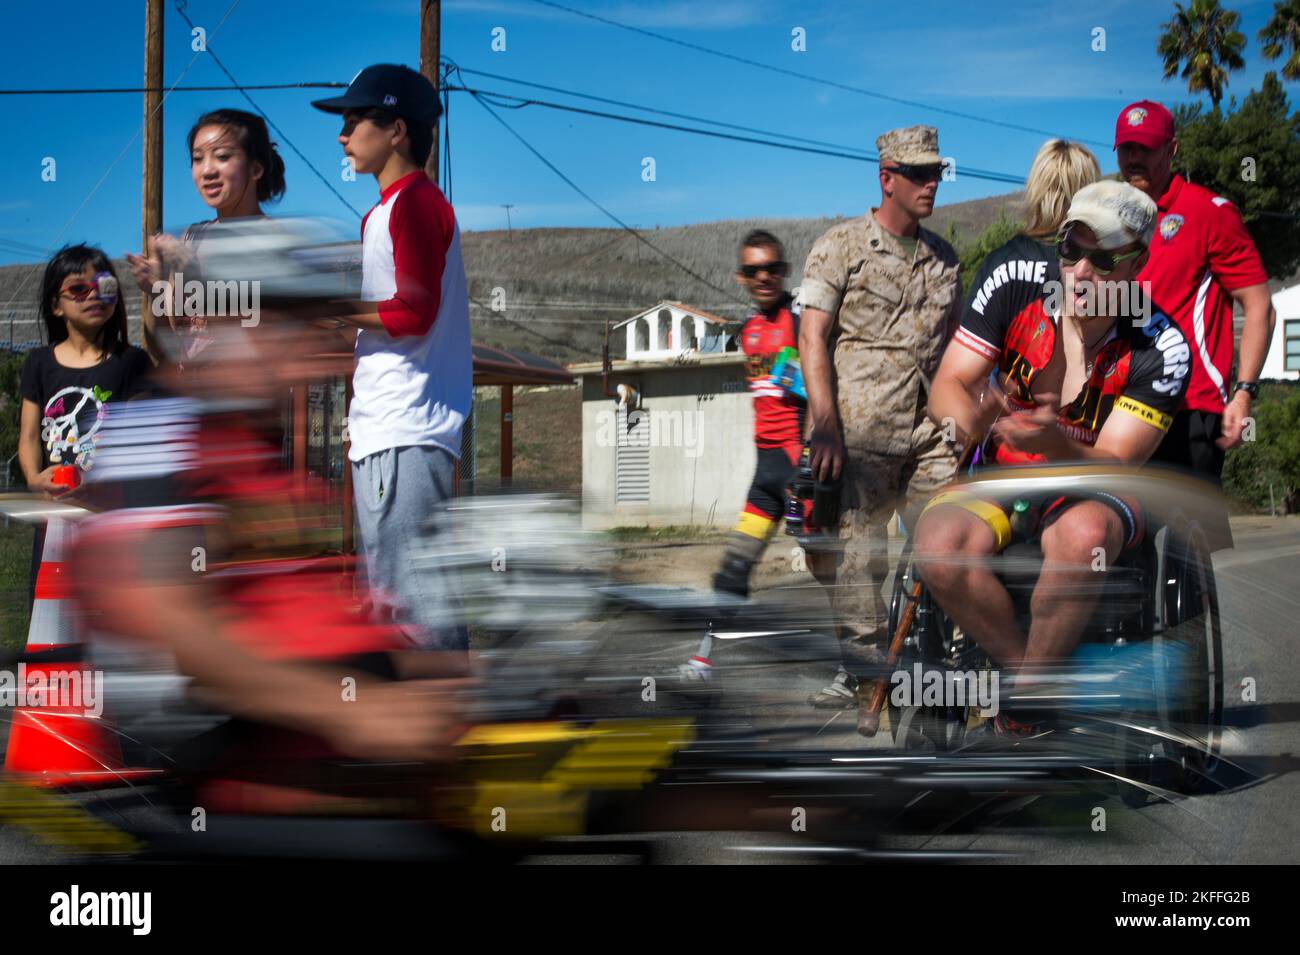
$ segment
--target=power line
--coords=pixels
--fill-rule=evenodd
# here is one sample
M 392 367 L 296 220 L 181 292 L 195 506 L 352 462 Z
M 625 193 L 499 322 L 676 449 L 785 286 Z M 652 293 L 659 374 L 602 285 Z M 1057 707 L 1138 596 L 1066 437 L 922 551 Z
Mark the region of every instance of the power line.
M 573 343 L 552 338 L 543 334 L 530 326 L 532 322 L 526 322 L 501 315 L 501 318 L 523 331 L 528 333 L 541 340 L 566 350 L 580 352 L 581 350 L 573 345 Z M 472 305 L 482 308 L 488 307 L 471 296 L 467 296 Z M 475 319 L 474 320 L 484 321 L 487 319 Z
M 478 94 L 470 92 L 476 102 L 481 106 L 517 140 L 553 172 L 575 191 L 610 219 L 649 248 L 697 281 L 726 297 L 730 297 L 729 290 L 717 286 L 671 255 L 660 249 L 588 194 L 516 131 Z
M 645 303 L 597 303 L 550 301 L 512 301 L 507 308 L 514 310 L 566 310 L 589 311 L 622 311 L 633 310 L 637 312 L 646 311 Z M 707 311 L 725 308 L 738 308 L 747 309 L 752 306 L 733 303 L 708 304 L 692 306 Z M 492 306 L 479 306 L 487 309 Z
M 7 250 L 21 254 L 29 254 L 42 255 L 46 251 L 43 247 L 32 245 L 16 240 L 0 238 L 0 246 L 4 246 Z
M 531 105 L 634 124 L 666 129 L 714 138 L 759 145 L 792 151 L 870 163 L 880 163 L 877 154 L 857 154 L 848 151 L 851 147 L 828 149 L 778 142 L 768 138 L 759 138 L 690 127 L 637 117 L 628 116 L 518 96 L 511 94 L 460 86 L 449 86 L 450 90 L 468 92 L 476 96 L 506 97 L 518 101 L 517 105 L 495 104 L 505 108 L 520 109 Z M 962 166 L 961 176 L 1015 185 L 1024 185 L 1025 178 L 1014 175 Z M 768 132 L 767 137 L 777 137 L 783 134 Z
M 210 43 L 205 43 L 205 49 L 219 69 L 224 73 L 242 96 L 262 117 L 298 157 L 306 164 L 308 168 L 326 187 L 338 199 L 359 219 L 363 216 L 342 194 L 338 192 L 325 176 L 318 171 L 301 151 L 248 94 L 245 89 L 218 58 Z M 176 0 L 176 10 L 192 31 L 195 26 L 185 13 L 182 0 Z
M 240 85 L 211 85 L 163 87 L 108 87 L 84 88 L 5 89 L 0 89 L 0 95 L 20 96 L 25 95 L 76 95 L 99 94 L 134 94 L 158 92 L 191 92 L 234 91 L 242 89 L 268 90 L 319 88 L 335 89 L 346 88 L 348 84 L 337 82 L 298 82 L 290 83 Z
M 1064 138 L 1053 132 L 954 110 L 919 101 L 902 98 L 796 71 L 706 47 L 588 12 L 579 10 L 548 0 L 533 0 L 533 2 L 581 17 L 706 54 L 809 82 L 815 83 L 853 93 L 990 125 L 1057 138 Z M 1109 143 L 1081 138 L 1080 142 L 1109 147 Z
M 764 135 L 779 135 L 786 140 L 851 151 L 854 147 L 843 147 L 838 144 L 820 140 L 788 134 L 775 134 L 765 130 L 740 124 L 694 116 L 692 115 L 585 93 L 484 71 L 461 67 L 456 67 L 459 72 L 501 80 L 523 86 L 557 93 L 581 99 L 634 109 L 652 114 L 661 115 L 732 129 Z
M 170 94 L 170 90 L 161 97 L 157 106 L 136 130 L 131 138 L 113 160 L 103 174 L 62 227 L 49 247 L 42 255 L 43 259 L 50 253 L 62 238 L 80 213 L 92 199 L 132 145 L 140 135 L 149 119 L 161 109 Z M 234 0 L 212 32 L 212 36 L 216 36 L 242 0 Z M 177 86 L 201 56 L 200 50 L 189 62 L 172 85 Z M 35 275 L 33 270 L 21 283 L 6 304 L 11 305 L 25 289 L 29 278 Z

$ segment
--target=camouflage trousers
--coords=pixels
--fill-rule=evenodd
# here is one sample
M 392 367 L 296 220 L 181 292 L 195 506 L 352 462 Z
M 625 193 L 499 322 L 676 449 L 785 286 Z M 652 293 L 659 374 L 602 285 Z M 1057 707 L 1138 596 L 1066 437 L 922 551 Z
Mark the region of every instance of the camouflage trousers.
M 811 573 L 827 590 L 845 668 L 856 675 L 870 669 L 873 648 L 884 650 L 889 639 L 887 610 L 881 590 L 891 570 L 888 552 L 888 525 L 895 512 L 914 504 L 921 505 L 955 478 L 957 461 L 936 427 L 926 418 L 913 431 L 911 452 L 905 456 L 880 454 L 847 448 L 837 544 L 808 554 Z

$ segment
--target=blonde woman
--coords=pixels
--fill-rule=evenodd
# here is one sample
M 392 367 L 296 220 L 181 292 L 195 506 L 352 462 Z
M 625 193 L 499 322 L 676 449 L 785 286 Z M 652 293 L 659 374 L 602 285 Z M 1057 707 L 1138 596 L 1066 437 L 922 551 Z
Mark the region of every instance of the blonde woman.
M 969 291 L 966 309 L 984 315 L 990 309 L 1010 309 L 1013 315 L 1039 297 L 1048 281 L 1059 281 L 1059 270 L 1054 242 L 1073 196 L 1079 189 L 1100 179 L 1100 170 L 1096 158 L 1085 146 L 1059 139 L 1051 139 L 1042 145 L 1035 156 L 1024 191 L 1022 231 L 983 260 Z
M 1050 289 L 1060 289 L 1060 270 L 1055 242 L 1075 192 L 1100 179 L 1100 168 L 1094 155 L 1081 144 L 1053 138 L 1042 145 L 1035 156 L 1024 190 L 1021 232 L 986 257 L 973 280 L 960 326 L 956 330 L 954 339 L 994 361 L 1001 354 L 995 344 L 984 341 L 970 329 L 983 327 L 991 320 L 1001 328 L 1023 310 L 1036 304 Z M 986 390 L 979 402 L 982 412 L 995 416 L 1000 405 Z

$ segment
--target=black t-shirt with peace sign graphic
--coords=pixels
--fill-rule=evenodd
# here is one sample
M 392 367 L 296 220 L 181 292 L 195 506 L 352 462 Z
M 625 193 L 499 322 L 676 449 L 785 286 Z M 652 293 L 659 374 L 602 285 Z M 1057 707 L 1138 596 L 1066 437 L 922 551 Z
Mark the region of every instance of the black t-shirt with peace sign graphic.
M 59 364 L 50 345 L 31 350 L 23 365 L 20 389 L 21 397 L 34 403 L 42 410 L 41 435 L 44 468 L 52 463 L 75 464 L 85 470 L 93 458 L 94 437 L 107 413 L 105 404 L 126 400 L 146 390 L 146 377 L 153 367 L 145 351 L 131 345 L 109 356 L 97 365 L 85 368 L 72 368 Z M 52 460 L 51 443 L 58 451 L 58 462 Z

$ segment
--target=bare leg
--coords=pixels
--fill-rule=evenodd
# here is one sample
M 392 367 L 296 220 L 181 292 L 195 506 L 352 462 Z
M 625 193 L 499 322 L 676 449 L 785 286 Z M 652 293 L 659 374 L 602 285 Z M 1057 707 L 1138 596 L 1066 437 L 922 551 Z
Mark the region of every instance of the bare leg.
M 1069 507 L 1061 517 L 1044 529 L 1041 536 L 1044 564 L 1032 597 L 1032 620 L 1024 663 L 1026 668 L 1066 658 L 1073 652 L 1095 608 L 1099 595 L 1101 577 L 1121 550 L 1123 529 L 1120 519 L 1111 509 L 1095 501 L 1085 501 Z
M 995 537 L 992 529 L 975 515 L 955 505 L 940 504 L 929 511 L 918 521 L 914 549 L 921 577 L 944 611 L 1001 667 L 1010 668 L 1018 665 L 1026 651 L 1026 639 L 1017 624 L 1012 601 L 1005 587 L 992 571 L 989 558 L 994 555 Z

